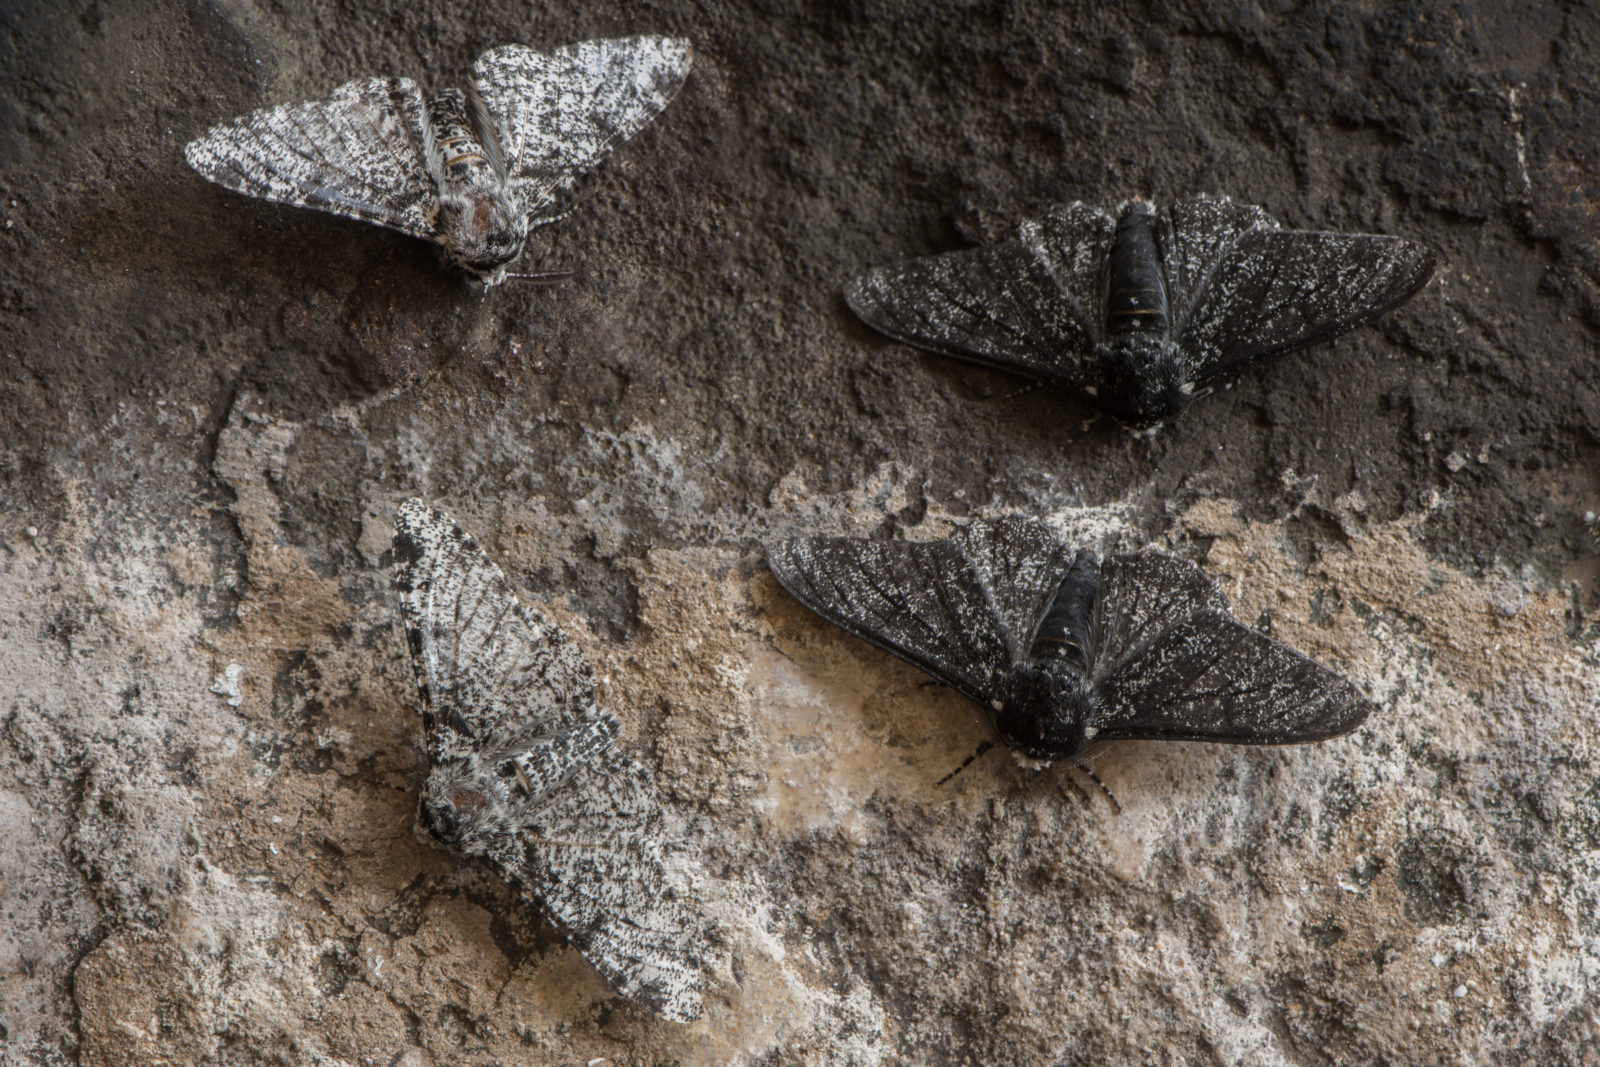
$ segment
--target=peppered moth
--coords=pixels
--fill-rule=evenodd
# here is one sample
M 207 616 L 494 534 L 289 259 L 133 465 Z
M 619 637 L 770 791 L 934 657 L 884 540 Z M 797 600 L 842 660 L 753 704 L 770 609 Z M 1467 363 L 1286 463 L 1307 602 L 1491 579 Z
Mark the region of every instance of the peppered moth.
M 987 247 L 932 256 L 874 270 L 846 286 L 847 304 L 871 327 L 895 339 L 931 351 L 1011 370 L 1086 395 L 1107 412 L 1137 425 L 1153 424 L 1177 414 L 1191 399 L 1228 383 L 1246 368 L 1281 354 L 1325 341 L 1383 315 L 1417 292 L 1433 273 L 1434 257 L 1422 244 L 1394 236 L 1285 230 L 1262 210 L 1220 196 L 1180 199 L 1162 212 L 1137 198 L 1121 207 L 1117 220 L 1095 206 L 1072 202 L 1021 224 L 1016 238 Z
M 1010 518 L 971 522 L 952 539 L 918 543 L 803 536 L 768 546 L 769 565 L 777 578 L 801 603 L 837 626 L 906 660 L 989 709 L 996 734 L 1023 760 L 1047 763 L 1116 739 L 1154 739 L 1276 744 L 1322 740 L 1355 729 L 1371 708 L 1350 681 L 1232 618 L 1223 595 L 1195 564 L 1153 550 L 1109 556 L 1103 563 L 1089 550 L 1073 551 L 1040 522 Z
M 420 797 L 418 824 L 432 839 L 468 857 L 480 857 L 548 914 L 573 944 L 624 995 L 672 1020 L 685 1021 L 700 1015 L 702 977 L 696 962 L 703 925 L 689 886 L 662 861 L 663 821 L 645 770 L 614 747 L 619 722 L 596 707 L 592 670 L 579 649 L 551 622 L 518 602 L 504 575 L 473 539 L 444 514 L 413 498 L 399 509 L 394 540 L 395 579 L 422 704 L 430 771 Z
M 685 80 L 691 63 L 690 43 L 673 37 L 637 37 L 583 42 L 544 54 L 515 44 L 496 47 L 478 58 L 467 90 L 449 89 L 426 101 L 410 78 L 356 80 L 339 87 L 330 98 L 260 110 L 214 127 L 185 147 L 185 158 L 203 177 L 239 193 L 363 220 L 436 242 L 445 261 L 491 286 L 505 278 L 507 265 L 520 255 L 530 229 L 556 220 L 558 196 L 617 144 L 639 131 L 667 106 Z

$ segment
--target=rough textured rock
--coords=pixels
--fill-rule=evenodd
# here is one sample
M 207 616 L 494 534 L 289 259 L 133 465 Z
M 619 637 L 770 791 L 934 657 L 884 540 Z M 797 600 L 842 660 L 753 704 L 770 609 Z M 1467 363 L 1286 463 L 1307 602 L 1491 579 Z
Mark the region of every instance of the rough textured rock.
M 1600 15 L 1589 5 L 1455 4 L 885 4 L 481 5 L 227 1 L 163 6 L 69 0 L 0 14 L 0 892 L 0 1061 L 26 1064 L 856 1063 L 1579 1063 L 1600 1054 L 1600 243 Z M 1380 707 L 1354 735 L 1292 750 L 1128 743 L 1097 764 L 1123 814 L 1067 769 L 1025 772 L 995 753 L 935 786 L 983 737 L 974 708 L 805 613 L 764 572 L 759 540 L 785 529 L 927 536 L 966 516 L 1018 508 L 1104 545 L 1155 543 L 1203 563 L 1251 623 L 1353 675 Z M 678 1027 L 631 1008 L 506 885 L 413 839 L 420 729 L 385 557 L 394 505 L 417 493 L 448 506 L 586 648 L 637 755 L 660 770 L 671 823 L 714 877 L 718 931 L 706 1018 Z M 838 286 L 868 265 L 990 238 L 1054 200 L 1210 192 L 1260 203 L 1285 224 L 1406 233 L 1440 249 L 1438 280 L 1382 323 L 1272 365 L 1152 435 L 1129 433 L 1063 395 L 885 342 L 847 315 Z M 572 216 L 534 239 L 530 263 L 580 269 L 559 289 L 468 290 L 419 241 L 227 194 L 184 169 L 180 145 L 216 120 L 383 72 L 450 86 L 484 47 L 640 32 L 692 37 L 697 68 L 673 107 L 588 180 Z

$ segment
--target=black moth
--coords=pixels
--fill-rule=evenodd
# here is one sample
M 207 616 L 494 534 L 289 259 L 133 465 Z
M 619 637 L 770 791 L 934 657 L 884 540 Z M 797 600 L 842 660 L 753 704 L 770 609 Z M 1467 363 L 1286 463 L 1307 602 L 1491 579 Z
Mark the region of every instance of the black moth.
M 1195 564 L 1153 550 L 1111 556 L 1102 562 L 1089 550 L 1074 551 L 1040 522 L 1011 518 L 972 522 L 951 540 L 918 542 L 802 537 L 768 546 L 769 565 L 780 582 L 804 605 L 848 632 L 901 657 L 989 709 L 995 733 L 1023 760 L 1040 765 L 1056 759 L 1091 756 L 1090 747 L 1125 738 L 1269 744 L 1311 742 L 1353 730 L 1372 708 L 1348 680 L 1231 617 L 1225 597 Z
M 846 286 L 845 298 L 857 315 L 881 333 L 921 348 L 1010 370 L 1089 395 L 1100 408 L 1133 424 L 1149 425 L 1176 415 L 1190 399 L 1226 384 L 1251 365 L 1369 323 L 1406 300 L 1424 285 L 1434 270 L 1433 254 L 1416 242 L 1389 236 L 1286 230 L 1259 208 L 1220 197 L 1194 197 L 1159 211 L 1141 199 L 1125 204 L 1116 220 L 1097 207 L 1074 201 L 1021 224 L 1016 238 L 992 246 L 928 257 L 874 270 Z

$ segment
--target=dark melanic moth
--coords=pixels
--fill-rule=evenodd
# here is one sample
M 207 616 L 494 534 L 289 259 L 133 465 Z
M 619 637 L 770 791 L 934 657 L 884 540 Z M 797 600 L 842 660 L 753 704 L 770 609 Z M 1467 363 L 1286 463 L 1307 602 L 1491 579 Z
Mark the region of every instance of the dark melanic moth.
M 669 867 L 662 857 L 663 822 L 647 772 L 615 748 L 619 722 L 596 707 L 592 670 L 579 649 L 554 624 L 518 602 L 502 572 L 471 537 L 447 516 L 414 498 L 400 507 L 394 537 L 395 581 L 422 703 L 429 772 L 419 802 L 418 826 L 425 838 L 465 856 L 481 858 L 543 910 L 618 992 L 674 1021 L 687 1021 L 700 1015 L 702 975 L 697 958 L 705 924 L 685 869 Z
M 1372 708 L 1349 681 L 1233 618 L 1223 595 L 1195 564 L 1152 550 L 1111 556 L 1102 563 L 1092 551 L 1071 549 L 1041 522 L 1011 518 L 971 522 L 950 540 L 918 542 L 801 537 L 767 547 L 773 574 L 802 604 L 834 624 L 924 670 L 988 709 L 995 734 L 1028 766 L 1066 758 L 1088 759 L 1101 745 L 1124 738 L 1275 744 L 1317 741 L 1353 730 Z
M 214 127 L 185 147 L 186 160 L 200 175 L 235 192 L 370 222 L 438 243 L 444 261 L 490 286 L 504 280 L 507 266 L 521 255 L 529 230 L 559 219 L 561 194 L 619 143 L 637 133 L 668 105 L 687 76 L 692 56 L 688 41 L 662 36 L 586 41 L 543 54 L 515 44 L 497 47 L 477 58 L 467 90 L 449 89 L 425 102 L 415 82 L 405 78 L 378 78 L 348 82 L 327 99 L 263 109 Z
M 1180 199 L 1162 211 L 1139 199 L 1125 204 L 1115 219 L 1097 207 L 1074 201 L 1020 225 L 1017 237 L 991 246 L 927 257 L 873 270 L 846 286 L 846 302 L 871 327 L 893 338 L 930 351 L 1010 370 L 1085 395 L 1106 412 L 1136 425 L 1151 425 L 1174 416 L 1193 398 L 1227 384 L 1249 367 L 1292 350 L 1322 342 L 1381 316 L 1420 290 L 1434 271 L 1434 257 L 1424 246 L 1399 237 L 1283 229 L 1262 210 L 1220 196 Z

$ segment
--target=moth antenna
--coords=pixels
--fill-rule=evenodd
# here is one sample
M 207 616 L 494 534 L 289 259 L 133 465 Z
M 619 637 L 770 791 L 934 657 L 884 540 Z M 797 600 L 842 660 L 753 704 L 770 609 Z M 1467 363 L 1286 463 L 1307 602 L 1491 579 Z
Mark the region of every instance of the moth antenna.
M 1085 763 L 1079 762 L 1075 766 L 1097 785 L 1113 806 L 1115 812 L 1119 817 L 1123 812 L 1123 808 L 1114 794 L 1098 775 Z
M 972 754 L 967 757 L 960 765 L 935 783 L 935 788 L 942 787 L 978 758 L 990 751 L 994 746 L 993 742 L 986 740 L 979 744 Z
M 576 272 L 575 268 L 567 270 L 529 273 L 508 273 L 504 275 L 504 279 L 524 281 L 537 285 L 554 285 L 573 277 Z

